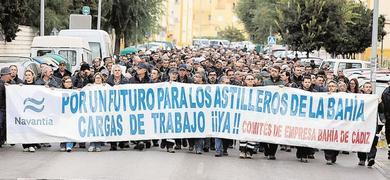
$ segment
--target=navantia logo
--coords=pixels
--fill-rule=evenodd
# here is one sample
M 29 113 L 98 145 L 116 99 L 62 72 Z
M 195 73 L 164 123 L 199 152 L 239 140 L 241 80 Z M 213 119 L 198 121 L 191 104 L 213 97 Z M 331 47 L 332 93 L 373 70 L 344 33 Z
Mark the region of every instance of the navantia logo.
M 22 112 L 26 112 L 27 110 L 35 112 L 42 112 L 45 106 L 44 104 L 45 98 L 40 99 L 30 98 L 26 98 L 24 101 L 24 111 Z

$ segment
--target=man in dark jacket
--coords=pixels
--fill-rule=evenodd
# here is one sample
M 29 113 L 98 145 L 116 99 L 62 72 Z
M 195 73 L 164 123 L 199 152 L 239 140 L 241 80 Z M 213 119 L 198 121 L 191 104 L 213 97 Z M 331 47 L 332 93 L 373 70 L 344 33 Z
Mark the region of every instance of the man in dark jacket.
M 265 80 L 264 81 L 264 86 L 271 86 L 269 85 L 278 86 L 283 86 L 284 84 L 284 83 L 280 78 L 280 67 L 276 65 L 275 65 L 271 68 L 270 73 L 270 78 Z M 277 144 L 267 143 L 261 143 L 261 144 L 264 148 L 264 153 L 266 157 L 268 157 L 269 160 L 275 160 L 276 158 L 275 156 L 278 146 Z
M 91 73 L 89 64 L 82 64 L 80 68 L 79 74 L 78 72 L 75 76 L 74 75 L 72 79 L 73 85 L 73 87 L 78 88 L 82 88 L 88 84 L 91 83 L 93 83 L 93 77 Z
M 11 78 L 12 76 L 11 84 L 22 84 L 23 82 L 18 76 L 18 69 L 16 65 L 11 65 L 9 68 L 11 72 Z
M 382 101 L 385 120 L 385 130 L 387 143 L 389 144 L 389 148 L 390 146 L 390 82 L 389 80 L 388 85 L 389 85 L 383 92 L 381 96 L 381 101 Z M 390 159 L 390 148 L 388 154 L 388 159 Z
M 149 83 L 150 81 L 150 79 L 148 73 L 149 68 L 147 64 L 143 62 L 138 64 L 135 76 L 134 76 L 131 78 L 129 83 L 132 84 L 136 84 Z M 151 146 L 151 142 L 149 141 L 135 141 L 136 146 L 133 148 L 142 151 L 145 147 L 146 145 L 146 148 L 150 148 Z
M 178 82 L 185 83 L 192 83 L 193 81 L 193 79 L 189 77 L 188 73 L 190 73 L 187 70 L 187 66 L 185 64 L 181 64 L 180 66 L 179 64 L 179 70 L 178 74 L 179 74 L 178 78 Z
M 294 67 L 294 69 L 291 79 L 292 82 L 296 84 L 300 87 L 302 86 L 303 78 L 303 66 L 298 66 Z
M 66 65 L 65 61 L 61 61 L 59 65 L 59 68 L 56 70 L 55 70 L 53 75 L 58 78 L 61 79 L 66 76 L 70 76 L 72 75 L 71 72 L 66 69 Z
M 1 75 L 0 82 L 0 147 L 3 145 L 6 139 L 6 95 L 5 86 L 6 84 L 11 82 L 12 78 L 10 68 L 6 67 L 5 67 L 0 70 L 0 77 Z
M 299 147 L 299 146 L 295 148 L 297 148 L 296 157 L 302 162 L 307 163 L 308 161 L 309 156 L 313 153 L 313 149 L 308 147 Z M 313 92 L 317 92 L 316 91 L 313 87 L 311 83 L 311 77 L 309 76 L 304 76 L 303 79 L 302 86 L 299 88 L 305 91 Z

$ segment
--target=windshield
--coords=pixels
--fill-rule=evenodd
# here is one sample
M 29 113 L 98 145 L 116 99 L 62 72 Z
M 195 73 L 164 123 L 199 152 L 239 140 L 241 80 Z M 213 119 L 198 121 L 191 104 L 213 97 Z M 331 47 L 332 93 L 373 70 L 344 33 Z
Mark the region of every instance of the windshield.
M 69 61 L 67 62 L 73 66 L 77 65 L 76 64 L 76 51 L 74 50 L 61 50 L 60 49 L 59 54 L 62 56 Z
M 89 45 L 92 52 L 92 58 L 94 58 L 101 57 L 102 59 L 102 55 L 100 43 L 96 42 L 89 42 Z

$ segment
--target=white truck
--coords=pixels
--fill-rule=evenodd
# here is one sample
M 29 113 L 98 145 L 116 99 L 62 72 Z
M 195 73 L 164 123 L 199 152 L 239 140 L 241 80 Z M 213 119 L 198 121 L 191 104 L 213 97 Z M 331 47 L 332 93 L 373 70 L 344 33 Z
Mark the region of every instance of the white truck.
M 112 57 L 113 52 L 112 47 L 112 45 L 110 37 L 107 32 L 102 30 L 84 29 L 70 29 L 66 30 L 62 30 L 59 32 L 59 36 L 74 37 L 79 37 L 84 39 L 89 45 L 92 52 L 92 57 L 93 59 L 98 57 L 103 58 L 108 57 Z
M 81 64 L 84 62 L 92 64 L 92 53 L 90 49 L 89 45 L 84 39 L 77 37 L 71 37 L 49 36 L 38 36 L 33 39 L 30 57 L 42 56 L 48 53 L 58 54 L 62 56 L 67 59 L 68 63 L 71 65 L 71 69 L 68 71 L 74 72 L 79 69 Z

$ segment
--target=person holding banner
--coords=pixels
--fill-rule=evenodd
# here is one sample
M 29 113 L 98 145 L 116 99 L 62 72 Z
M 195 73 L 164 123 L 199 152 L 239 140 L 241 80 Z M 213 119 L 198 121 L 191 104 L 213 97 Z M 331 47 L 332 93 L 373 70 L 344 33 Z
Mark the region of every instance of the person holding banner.
M 335 150 L 324 150 L 326 162 L 327 165 L 332 165 L 337 161 L 337 157 L 339 153 L 339 151 Z M 336 93 L 338 90 L 336 81 L 330 80 L 327 85 L 328 89 L 328 93 L 330 94 L 332 93 Z
M 149 68 L 147 64 L 141 61 L 138 62 L 140 62 L 137 66 L 136 74 L 129 80 L 130 85 L 131 84 L 138 84 L 149 83 L 150 81 L 148 73 Z M 150 140 L 146 140 L 148 141 L 135 141 L 136 146 L 133 148 L 142 151 L 146 146 L 146 148 L 150 148 L 151 147 L 151 143 Z M 114 66 L 113 69 L 115 70 Z M 114 73 L 115 75 L 115 72 Z
M 92 85 L 97 86 L 104 86 L 105 84 L 105 79 L 103 75 L 99 72 L 95 73 L 93 77 L 94 83 L 92 84 L 88 84 L 88 86 Z M 88 152 L 101 152 L 101 146 L 102 142 L 91 142 L 90 145 L 89 149 L 88 147 Z
M 162 139 L 161 143 L 161 147 L 162 149 L 166 148 L 167 150 L 167 152 L 171 153 L 175 153 L 175 148 L 174 150 L 175 143 L 175 139 Z M 177 82 L 178 72 L 176 68 L 171 68 L 169 71 L 169 78 L 168 82 Z
M 195 146 L 195 153 L 198 154 L 202 154 L 202 152 L 204 145 L 204 139 L 202 138 L 190 138 L 188 139 L 190 148 L 189 150 L 192 151 L 194 146 Z M 198 72 L 197 71 L 194 75 L 194 83 L 197 84 L 205 84 L 206 80 L 204 75 L 202 73 Z
M 283 86 L 284 84 L 284 83 L 280 78 L 280 67 L 276 65 L 273 65 L 270 71 L 270 78 L 265 80 L 264 82 L 264 86 L 274 85 L 275 86 Z M 264 148 L 264 155 L 270 160 L 274 160 L 276 159 L 275 155 L 277 151 L 278 146 L 277 144 L 269 143 L 261 143 L 261 144 Z
M 308 159 L 310 155 L 311 155 L 314 150 L 312 148 L 308 147 L 301 147 L 299 146 L 295 148 L 297 148 L 296 155 L 297 158 L 300 159 L 300 162 L 307 163 L 308 163 Z M 311 77 L 309 76 L 304 76 L 303 78 L 303 82 L 301 87 L 299 88 L 305 91 L 313 92 L 317 92 L 316 91 L 313 87 L 311 83 Z
M 64 89 L 73 89 L 73 83 L 71 77 L 67 76 L 65 76 L 62 80 L 61 87 Z M 64 152 L 66 150 L 67 152 L 71 152 L 74 145 L 74 143 L 72 142 L 64 142 L 60 143 L 60 151 Z
M 26 71 L 25 69 L 24 76 L 24 80 L 23 84 L 26 85 L 35 85 L 35 78 L 36 78 L 34 73 L 31 69 L 27 69 Z M 39 144 L 22 144 L 23 150 L 25 152 L 35 152 L 36 149 L 34 148 L 39 147 Z
M 7 67 L 3 67 L 0 71 L 0 148 L 5 143 L 6 139 L 6 93 L 5 86 L 9 84 L 11 82 L 12 78 L 10 69 Z
M 112 68 L 112 73 L 108 78 L 106 82 L 111 86 L 114 86 L 122 84 L 127 84 L 130 82 L 122 75 L 121 68 L 119 65 L 113 65 Z M 119 143 L 119 146 L 121 149 L 130 147 L 127 141 L 122 141 L 120 142 L 110 142 L 111 146 L 110 151 L 116 151 Z M 143 150 L 143 147 L 142 148 Z
M 215 138 L 215 157 L 221 157 L 222 155 L 227 156 L 228 154 L 227 150 L 230 144 L 233 144 L 233 141 L 231 139 Z M 222 76 L 220 79 L 220 83 L 223 84 L 230 84 L 230 78 L 226 76 Z
M 372 167 L 375 163 L 375 160 L 377 149 L 376 147 L 378 142 L 378 137 L 376 134 L 379 134 L 382 129 L 383 125 L 379 125 L 378 123 L 378 119 L 377 117 L 377 122 L 376 131 L 372 145 L 371 146 L 370 152 L 367 153 L 363 152 L 358 152 L 359 163 L 357 164 L 360 166 L 365 166 L 365 162 L 368 161 L 367 165 L 368 167 Z M 372 94 L 372 85 L 370 82 L 366 82 L 363 86 L 362 91 L 363 94 Z M 380 106 L 378 106 L 378 111 L 380 111 Z
M 42 73 L 41 78 L 37 80 L 35 84 L 38 85 L 43 85 L 48 87 L 52 87 L 56 88 L 59 87 L 59 82 L 56 81 L 55 77 L 53 77 L 53 71 L 51 67 L 49 66 L 44 66 L 42 69 Z
M 151 72 L 150 77 L 150 82 L 148 83 L 160 83 L 161 81 L 161 73 L 159 69 L 158 68 L 154 68 Z M 152 142 L 154 147 L 158 147 L 159 146 L 158 141 L 159 140 L 156 139 L 152 140 Z
M 256 142 L 250 141 L 240 141 L 239 144 L 239 149 L 240 153 L 239 157 L 243 159 L 246 158 L 251 159 L 253 154 L 254 154 L 254 150 L 256 145 Z M 244 82 L 246 87 L 254 87 L 254 76 L 250 74 L 245 77 L 245 81 Z

